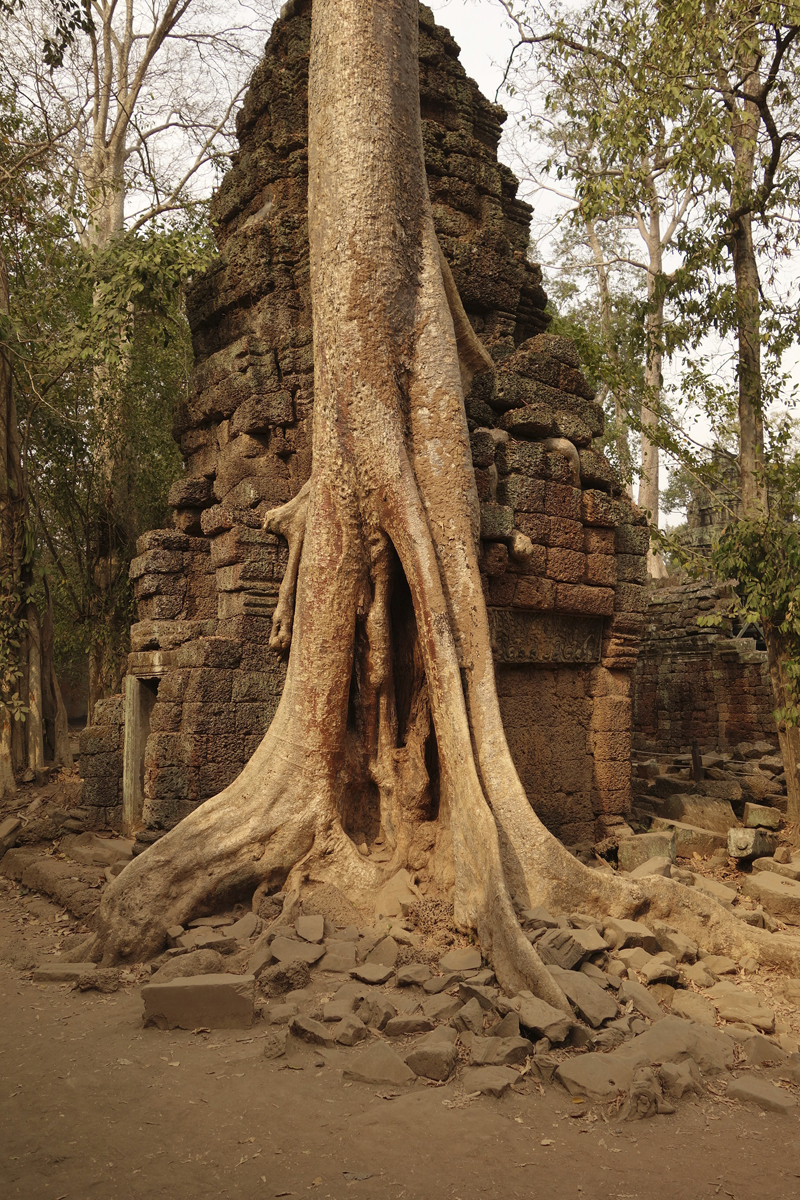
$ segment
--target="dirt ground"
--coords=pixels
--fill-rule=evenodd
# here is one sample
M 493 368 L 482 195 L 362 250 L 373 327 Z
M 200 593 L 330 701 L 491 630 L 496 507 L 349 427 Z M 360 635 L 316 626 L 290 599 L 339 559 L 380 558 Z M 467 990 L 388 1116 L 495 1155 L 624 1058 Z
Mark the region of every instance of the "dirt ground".
M 35 985 L 23 966 L 55 955 L 62 930 L 78 929 L 77 922 L 51 903 L 2 879 L 0 885 L 0 1197 L 30 1200 L 205 1200 L 210 1197 L 263 1198 L 314 1194 L 326 1200 L 507 1200 L 699 1200 L 727 1196 L 740 1200 L 787 1200 L 800 1194 L 799 1118 L 762 1113 L 713 1096 L 681 1101 L 675 1114 L 622 1125 L 602 1105 L 576 1119 L 570 1098 L 558 1085 L 493 1099 L 468 1099 L 458 1082 L 440 1086 L 422 1083 L 396 1090 L 343 1081 L 341 1067 L 349 1051 L 323 1051 L 326 1066 L 292 1069 L 263 1055 L 269 1027 L 200 1033 L 143 1029 L 137 981 L 111 995 L 75 992 L 67 985 Z

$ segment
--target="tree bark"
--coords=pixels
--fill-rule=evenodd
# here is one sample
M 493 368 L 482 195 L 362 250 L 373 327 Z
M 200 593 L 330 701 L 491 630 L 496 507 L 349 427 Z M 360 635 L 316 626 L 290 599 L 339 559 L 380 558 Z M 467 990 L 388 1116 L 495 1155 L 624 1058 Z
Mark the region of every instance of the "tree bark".
M 796 836 L 800 829 L 800 726 L 787 724 L 782 720 L 777 722 L 779 742 L 786 777 L 787 795 L 787 823 L 794 827 Z M 777 709 L 784 709 L 792 705 L 792 689 L 785 671 L 785 663 L 795 656 L 778 631 L 765 623 L 765 638 L 773 697 Z
M 42 686 L 42 644 L 40 623 L 37 608 L 33 603 L 29 603 L 26 610 L 28 630 L 28 712 L 26 720 L 27 746 L 27 765 L 29 770 L 40 772 L 44 767 L 43 691 Z
M 441 262 L 427 190 L 418 99 L 417 0 L 314 0 L 309 81 L 309 224 L 315 379 L 313 459 L 285 688 L 272 726 L 238 779 L 141 854 L 107 887 L 97 918 L 96 942 L 79 950 L 110 962 L 144 957 L 162 948 L 166 928 L 233 896 L 282 887 L 291 894 L 310 881 L 332 881 L 366 911 L 387 879 L 424 845 L 429 891 L 453 902 L 456 925 L 475 934 L 505 990 L 526 988 L 568 1011 L 567 1000 L 520 929 L 514 904 L 619 916 L 668 915 L 709 947 L 758 954 L 772 961 L 794 962 L 791 942 L 742 925 L 716 903 L 666 879 L 647 887 L 593 873 L 570 855 L 536 818 L 515 771 L 500 720 L 486 611 L 477 566 L 477 499 L 463 402 L 465 380 L 488 363 Z M 348 834 L 369 806 L 394 857 L 387 867 L 362 857 Z M 438 760 L 438 809 L 423 773 L 431 760 Z
M 644 377 L 645 395 L 641 410 L 641 460 L 638 504 L 648 515 L 651 527 L 658 529 L 659 517 L 659 449 L 655 437 L 659 421 L 658 411 L 662 387 L 663 352 L 662 347 L 664 304 L 660 283 L 663 272 L 663 251 L 660 224 L 660 212 L 657 200 L 650 207 L 645 240 L 648 248 L 647 296 L 648 304 L 645 322 L 646 356 Z M 652 545 L 648 548 L 647 563 L 648 573 L 654 578 L 663 578 L 667 572 L 661 555 L 654 551 Z
M 46 575 L 43 580 L 46 602 L 45 614 L 42 624 L 42 660 L 43 692 L 46 698 L 44 709 L 45 717 L 50 721 L 50 734 L 49 739 L 54 765 L 72 769 L 73 761 L 69 738 L 68 719 L 55 666 L 53 603 Z
M 13 570 L 14 521 L 9 468 L 9 456 L 13 446 L 13 378 L 10 358 L 4 346 L 0 345 L 0 471 L 3 475 L 0 479 L 0 574 L 9 578 Z M 13 767 L 12 748 L 13 720 L 9 708 L 4 704 L 0 704 L 0 799 L 15 792 L 17 788 Z M 0 314 L 7 316 L 10 310 L 8 277 L 6 260 L 0 247 Z

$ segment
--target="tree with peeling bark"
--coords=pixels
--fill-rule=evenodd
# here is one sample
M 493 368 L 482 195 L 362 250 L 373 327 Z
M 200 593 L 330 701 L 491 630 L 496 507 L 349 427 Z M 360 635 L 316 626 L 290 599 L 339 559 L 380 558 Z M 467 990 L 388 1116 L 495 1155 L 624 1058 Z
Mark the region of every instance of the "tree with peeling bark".
M 568 1012 L 567 1000 L 520 927 L 516 910 L 533 904 L 606 916 L 667 916 L 711 948 L 747 952 L 800 970 L 795 941 L 746 927 L 709 898 L 666 878 L 638 885 L 585 868 L 546 830 L 533 812 L 512 763 L 500 718 L 486 611 L 477 563 L 476 494 L 464 408 L 464 390 L 474 372 L 491 369 L 491 361 L 469 324 L 437 244 L 425 172 L 418 87 L 418 0 L 313 0 L 309 82 L 309 228 L 315 384 L 312 474 L 306 495 L 266 520 L 289 538 L 298 573 L 286 572 L 274 637 L 291 641 L 286 686 L 272 725 L 241 775 L 131 862 L 103 894 L 93 945 L 79 948 L 109 962 L 140 959 L 161 950 L 167 928 L 238 894 L 282 887 L 291 899 L 309 880 L 334 883 L 365 911 L 394 872 L 408 864 L 410 847 L 425 852 L 433 885 L 453 906 L 456 925 L 476 936 L 502 987 L 511 992 L 526 988 Z M 349 810 L 375 804 L 392 861 L 381 865 L 362 857 L 345 831 Z M 430 795 L 431 744 L 438 761 L 438 796 Z

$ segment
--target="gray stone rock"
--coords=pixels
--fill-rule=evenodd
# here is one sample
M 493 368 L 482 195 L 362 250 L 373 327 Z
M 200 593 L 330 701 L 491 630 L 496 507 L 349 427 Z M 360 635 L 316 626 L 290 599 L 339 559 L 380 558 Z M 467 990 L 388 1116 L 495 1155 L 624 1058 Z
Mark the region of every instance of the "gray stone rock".
M 716 978 L 701 961 L 687 966 L 682 967 L 681 973 L 684 980 L 695 984 L 700 987 L 709 987 L 713 985 Z
M 730 909 L 737 897 L 736 890 L 723 884 L 712 878 L 706 877 L 698 873 L 692 873 L 694 881 L 694 886 L 712 897 L 725 907 Z
M 464 979 L 464 974 L 461 972 L 448 972 L 446 974 L 432 977 L 423 984 L 423 989 L 427 994 L 432 995 L 438 994 Z
M 616 951 L 616 955 L 625 965 L 630 970 L 642 971 L 647 964 L 651 960 L 652 955 L 639 946 L 633 948 L 620 950 Z
M 673 997 L 671 1008 L 672 1013 L 694 1022 L 710 1027 L 716 1027 L 716 1009 L 712 1001 L 692 991 L 677 990 Z
M 748 1065 L 755 1067 L 781 1064 L 787 1061 L 789 1056 L 783 1049 L 768 1038 L 760 1034 L 756 1034 L 742 1043 Z
M 648 985 L 660 984 L 664 983 L 671 984 L 677 983 L 679 976 L 674 957 L 665 953 L 651 958 L 641 971 Z
M 518 1013 L 510 1012 L 505 1015 L 502 1019 L 494 1024 L 487 1032 L 487 1037 L 514 1038 L 520 1036 L 520 1025 Z
M 419 963 L 411 963 L 397 969 L 397 986 L 402 987 L 417 985 L 421 986 L 431 978 L 431 972 L 430 968 L 427 964 Z
M 730 828 L 735 827 L 738 823 L 729 798 L 716 798 L 706 795 L 693 794 L 669 797 L 659 808 L 659 815 L 665 818 L 675 820 L 691 827 L 709 830 L 724 836 Z M 741 800 L 741 788 L 737 782 L 733 787 Z
M 342 941 L 338 942 L 326 943 L 326 952 L 318 964 L 319 970 L 337 973 L 350 973 L 356 966 L 356 947 L 354 943 Z
M 156 1025 L 161 1029 L 180 1028 L 191 1030 L 198 1028 L 248 1028 L 253 1022 L 255 979 L 252 975 L 211 974 L 171 980 L 164 983 L 148 983 L 140 990 L 144 1006 L 144 1025 Z
M 224 973 L 222 956 L 214 950 L 197 950 L 181 955 L 170 960 L 151 976 L 150 983 L 157 983 L 167 982 L 172 979 L 185 978 L 200 975 L 219 974 Z
M 398 1011 L 395 1005 L 380 993 L 372 993 L 363 1000 L 357 1010 L 357 1014 L 364 1024 L 381 1031 L 385 1028 L 389 1020 L 396 1016 Z
M 406 1063 L 416 1075 L 436 1081 L 444 1081 L 448 1079 L 456 1064 L 458 1056 L 455 1046 L 442 1039 L 435 1039 L 428 1042 L 419 1042 L 406 1056 Z
M 324 918 L 320 915 L 303 915 L 298 918 L 295 923 L 295 931 L 300 939 L 309 943 L 316 944 L 322 942 L 324 935 Z
M 546 931 L 536 942 L 536 949 L 542 961 L 547 965 L 554 965 L 566 970 L 570 970 L 578 965 L 589 954 L 573 935 L 573 931 L 560 928 Z
M 323 946 L 281 937 L 276 937 L 271 944 L 272 955 L 277 961 L 283 963 L 301 961 L 312 964 L 320 960 L 326 954 Z
M 538 998 L 531 995 L 521 995 L 509 1001 L 519 1018 L 520 1026 L 538 1038 L 546 1037 L 553 1045 L 565 1041 L 575 1023 L 574 1019 Z
M 587 955 L 602 952 L 608 950 L 608 944 L 596 928 L 591 927 L 580 929 L 574 929 L 571 935 L 575 942 L 584 949 Z
M 737 996 L 731 995 L 716 1002 L 718 1015 L 721 1019 L 731 1022 L 741 1022 L 767 1033 L 773 1033 L 775 1026 L 775 1016 L 774 1011 L 764 1006 L 757 996 L 751 1000 L 745 992 Z
M 635 880 L 640 880 L 652 875 L 670 878 L 670 868 L 673 862 L 668 857 L 657 856 L 647 860 L 630 871 L 630 877 Z
M 452 1019 L 454 1027 L 460 1031 L 470 1031 L 478 1036 L 483 1034 L 483 1025 L 484 1011 L 477 999 L 473 998 L 466 1003 Z
M 606 1020 L 617 1017 L 617 1004 L 613 996 L 580 971 L 566 971 L 552 966 L 550 970 L 569 1000 L 577 1009 L 579 1013 L 592 1027 L 597 1028 Z
M 350 972 L 355 978 L 365 983 L 376 985 L 382 984 L 386 982 L 393 976 L 394 972 L 393 968 L 376 963 L 365 963 Z
M 701 1095 L 703 1091 L 702 1077 L 696 1063 L 691 1058 L 678 1063 L 665 1063 L 661 1065 L 658 1072 L 664 1092 L 672 1099 L 677 1100 L 682 1099 L 685 1094 L 696 1094 Z
M 333 1043 L 331 1032 L 324 1024 L 310 1017 L 298 1014 L 289 1021 L 289 1033 L 298 1040 L 309 1044 L 330 1047 Z
M 350 1047 L 365 1039 L 368 1035 L 368 1029 L 358 1017 L 353 1014 L 349 1014 L 331 1029 L 331 1033 L 334 1043 Z
M 674 830 L 676 837 L 677 854 L 678 858 L 691 858 L 694 853 L 705 856 L 720 848 L 724 848 L 726 841 L 726 837 L 724 833 L 697 826 L 689 823 L 662 817 L 655 817 L 651 826 L 655 829 L 663 829 Z
M 779 851 L 783 847 L 778 847 L 774 857 L 756 858 L 752 863 L 752 869 L 755 873 L 766 871 L 800 882 L 800 859 L 791 859 L 787 862 L 779 861 L 777 856 Z
M 519 1080 L 519 1075 L 512 1068 L 494 1067 L 469 1067 L 464 1071 L 463 1081 L 464 1087 L 468 1093 L 478 1093 L 499 1098 L 504 1095 L 515 1082 Z
M 622 982 L 619 992 L 619 998 L 624 1003 L 631 1002 L 636 1010 L 643 1016 L 654 1022 L 659 1022 L 666 1017 L 657 1002 L 649 993 L 646 987 L 633 980 L 627 980 Z
M 523 910 L 521 914 L 521 921 L 524 928 L 529 929 L 552 929 L 560 927 L 557 919 L 550 914 L 547 910 L 540 906 L 536 906 L 530 909 Z
M 91 832 L 85 832 L 76 835 L 72 834 L 62 839 L 60 845 L 61 851 L 74 861 L 86 865 L 108 866 L 120 862 L 128 862 L 132 859 L 133 841 L 125 838 L 102 838 Z
M 462 1009 L 462 1002 L 459 998 L 443 994 L 427 997 L 422 1003 L 422 1012 L 433 1021 L 446 1021 L 455 1016 Z
M 345 1068 L 343 1074 L 345 1079 L 374 1084 L 404 1085 L 413 1082 L 416 1076 L 411 1068 L 383 1041 L 376 1039 L 367 1050 Z
M 413 1036 L 431 1031 L 434 1027 L 431 1019 L 423 1015 L 408 1015 L 402 1014 L 391 1018 L 384 1027 L 384 1031 L 388 1037 L 400 1037 Z
M 459 996 L 464 1004 L 474 1000 L 479 1004 L 482 1010 L 489 1012 L 495 1008 L 498 995 L 497 989 L 482 986 L 469 981 L 459 983 L 458 991 Z
M 604 933 L 607 942 L 612 948 L 617 950 L 640 947 L 651 954 L 657 952 L 658 946 L 655 936 L 647 926 L 639 922 L 622 919 L 612 919 L 607 922 Z
M 366 964 L 373 964 L 391 968 L 393 970 L 396 965 L 399 953 L 399 947 L 395 939 L 390 936 L 381 940 L 369 953 L 366 958 Z
M 626 1059 L 619 1057 L 619 1050 L 608 1053 L 592 1052 L 567 1059 L 556 1068 L 556 1076 L 572 1096 L 581 1096 L 591 1100 L 604 1100 L 629 1092 L 633 1082 L 634 1064 Z
M 750 875 L 744 882 L 743 892 L 754 899 L 768 912 L 788 924 L 800 925 L 800 882 L 769 872 L 762 872 Z
M 797 1101 L 790 1093 L 764 1080 L 745 1076 L 741 1077 L 729 1083 L 726 1094 L 728 1098 L 738 1100 L 744 1103 L 751 1103 L 764 1110 L 776 1113 L 787 1114 L 796 1107 Z
M 735 828 L 728 831 L 727 846 L 729 856 L 741 860 L 749 859 L 771 855 L 777 846 L 777 835 L 771 831 L 753 828 Z
M 674 833 L 667 831 L 649 832 L 626 837 L 620 840 L 617 852 L 618 863 L 621 870 L 630 872 L 651 860 L 665 858 L 670 862 L 675 862 L 676 852 L 676 841 Z
M 271 1006 L 264 1011 L 264 1018 L 269 1024 L 276 1025 L 287 1024 L 298 1012 L 298 1007 L 295 1003 L 290 1002 Z
M 702 965 L 713 974 L 717 976 L 736 973 L 737 969 L 736 963 L 728 957 L 723 955 L 709 954 L 703 954 L 701 958 Z
M 696 961 L 698 952 L 697 944 L 680 932 L 661 921 L 655 920 L 652 923 L 653 932 L 661 950 L 672 954 L 677 962 L 690 964 Z
M 481 965 L 481 955 L 479 949 L 472 947 L 456 948 L 447 952 L 439 961 L 440 969 L 444 972 L 460 972 L 479 969 Z

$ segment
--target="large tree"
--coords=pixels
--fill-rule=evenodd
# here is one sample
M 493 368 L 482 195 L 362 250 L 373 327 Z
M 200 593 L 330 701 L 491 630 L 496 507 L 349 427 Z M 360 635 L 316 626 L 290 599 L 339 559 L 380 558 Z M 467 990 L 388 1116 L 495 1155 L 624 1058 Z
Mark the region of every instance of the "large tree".
M 274 722 L 240 777 L 136 858 L 106 890 L 99 912 L 95 946 L 79 948 L 111 961 L 147 956 L 162 947 L 166 927 L 239 892 L 281 885 L 290 897 L 308 880 L 332 881 L 366 910 L 389 876 L 408 863 L 410 847 L 427 853 L 429 872 L 442 897 L 453 897 L 456 924 L 475 933 L 505 989 L 529 988 L 567 1010 L 567 1001 L 519 927 L 514 905 L 546 904 L 558 911 L 663 915 L 691 930 L 707 947 L 759 954 L 773 962 L 794 963 L 793 941 L 744 926 L 712 900 L 665 878 L 644 887 L 591 871 L 569 854 L 535 817 L 512 763 L 500 718 L 485 605 L 479 580 L 475 518 L 477 501 L 464 408 L 464 389 L 473 373 L 492 365 L 469 324 L 437 245 L 425 174 L 418 88 L 417 0 L 314 0 L 309 85 L 309 228 L 315 376 L 313 467 L 310 484 L 288 505 L 267 515 L 268 527 L 285 532 L 300 572 L 287 571 L 274 636 L 291 644 L 287 680 Z M 349 807 L 375 803 L 393 860 L 382 866 L 363 858 L 344 830 Z M 439 767 L 438 808 L 432 803 L 423 749 L 432 722 Z

